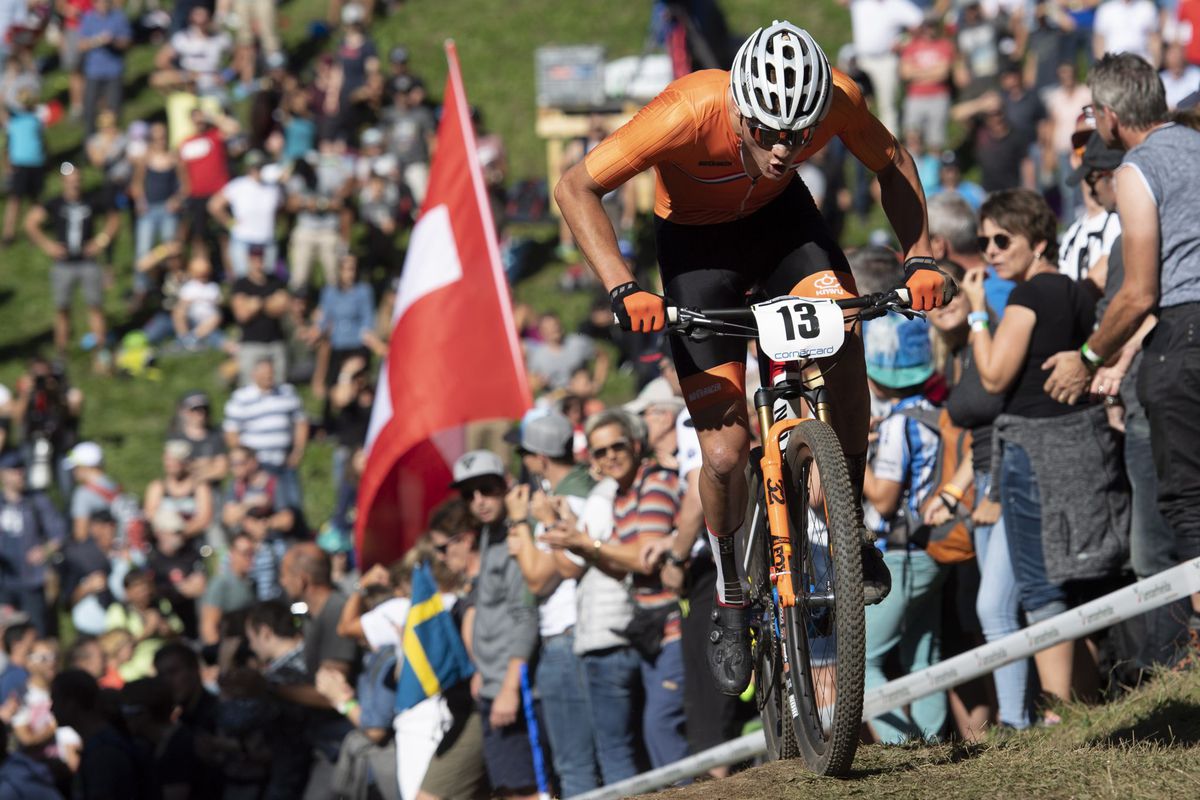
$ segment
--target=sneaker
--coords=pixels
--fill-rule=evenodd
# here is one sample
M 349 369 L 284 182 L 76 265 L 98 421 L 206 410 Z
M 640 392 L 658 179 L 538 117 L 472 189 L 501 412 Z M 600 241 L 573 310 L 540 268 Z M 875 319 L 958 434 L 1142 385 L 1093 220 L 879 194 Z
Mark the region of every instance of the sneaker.
M 862 555 L 864 598 L 864 605 L 872 605 L 880 603 L 890 592 L 892 582 L 890 572 L 884 560 L 883 553 L 872 544 L 862 544 Z
M 707 651 L 708 666 L 718 688 L 724 695 L 738 696 L 744 692 L 750 681 L 752 664 L 749 634 L 747 628 L 748 606 L 723 606 L 718 604 L 713 610 L 711 616 L 712 624 Z

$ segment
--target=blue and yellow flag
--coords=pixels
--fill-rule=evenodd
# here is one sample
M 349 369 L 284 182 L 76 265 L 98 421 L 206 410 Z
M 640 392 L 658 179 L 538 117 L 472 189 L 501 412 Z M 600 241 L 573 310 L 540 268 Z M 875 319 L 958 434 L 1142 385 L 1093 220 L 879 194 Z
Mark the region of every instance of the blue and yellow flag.
M 406 619 L 402 641 L 402 663 L 397 688 L 395 711 L 400 712 L 472 676 L 474 669 L 453 618 L 445 607 L 428 565 L 423 563 L 417 566 L 412 575 L 412 606 Z

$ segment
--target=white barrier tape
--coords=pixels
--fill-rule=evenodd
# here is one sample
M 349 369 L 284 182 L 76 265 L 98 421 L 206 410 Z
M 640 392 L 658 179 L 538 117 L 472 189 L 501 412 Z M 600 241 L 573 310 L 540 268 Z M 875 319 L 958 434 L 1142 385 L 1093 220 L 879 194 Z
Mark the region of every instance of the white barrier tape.
M 613 800 L 657 790 L 704 773 L 711 769 L 756 758 L 766 753 L 766 743 L 761 729 L 670 764 L 577 796 L 573 800 Z
M 864 694 L 864 721 L 928 695 L 954 687 L 1066 640 L 1074 639 L 1139 615 L 1200 591 L 1200 557 L 1029 627 L 1000 640 L 978 647 L 921 671 L 890 682 Z M 578 796 L 578 800 L 612 800 L 663 788 L 712 769 L 762 756 L 767 751 L 764 735 L 760 730 L 665 766 Z
M 930 694 L 948 689 L 989 673 L 1002 666 L 1028 657 L 1061 642 L 1076 639 L 1200 591 L 1200 557 L 1053 617 L 1025 628 L 998 641 L 986 644 L 868 691 L 864 695 L 864 720 L 868 720 Z

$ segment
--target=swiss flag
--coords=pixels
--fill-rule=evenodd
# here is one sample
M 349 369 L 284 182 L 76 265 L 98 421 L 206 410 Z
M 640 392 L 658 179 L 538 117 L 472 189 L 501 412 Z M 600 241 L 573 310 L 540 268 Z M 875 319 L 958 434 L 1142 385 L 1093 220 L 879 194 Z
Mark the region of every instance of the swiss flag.
M 465 450 L 463 425 L 478 420 L 519 418 L 532 403 L 511 312 L 511 308 L 454 44 L 446 42 L 449 70 L 442 118 L 424 206 L 411 237 L 396 298 L 388 353 L 379 381 L 367 437 L 365 466 L 358 490 L 356 544 L 361 567 L 400 557 L 422 534 L 429 511 L 449 493 L 450 465 Z

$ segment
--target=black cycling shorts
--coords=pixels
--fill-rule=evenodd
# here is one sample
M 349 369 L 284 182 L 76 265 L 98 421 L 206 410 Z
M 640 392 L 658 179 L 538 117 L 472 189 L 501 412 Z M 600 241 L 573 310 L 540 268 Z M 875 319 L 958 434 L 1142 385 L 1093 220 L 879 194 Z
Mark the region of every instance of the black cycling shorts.
M 664 293 L 671 305 L 700 308 L 746 307 L 750 292 L 769 298 L 792 293 L 836 299 L 855 295 L 856 291 L 848 262 L 803 183 L 794 179 L 789 187 L 768 205 L 744 219 L 709 225 L 681 225 L 656 217 L 656 239 Z M 698 401 L 736 395 L 744 397 L 744 379 L 736 374 L 745 367 L 746 341 L 732 337 L 712 337 L 700 343 L 676 336 L 670 337 L 672 355 L 690 407 L 695 410 Z M 694 377 L 705 374 L 713 378 L 711 383 Z

